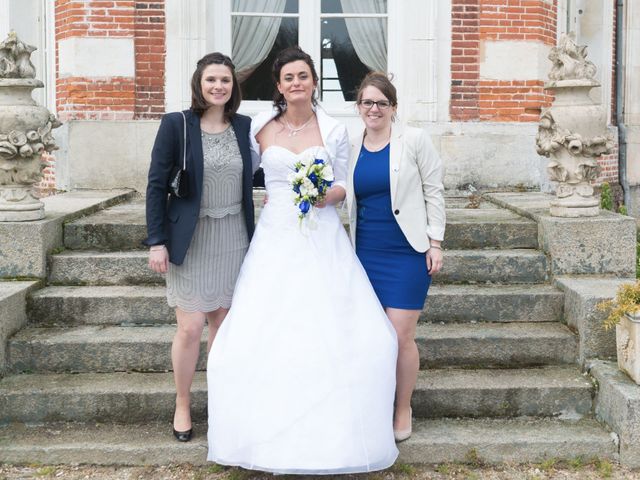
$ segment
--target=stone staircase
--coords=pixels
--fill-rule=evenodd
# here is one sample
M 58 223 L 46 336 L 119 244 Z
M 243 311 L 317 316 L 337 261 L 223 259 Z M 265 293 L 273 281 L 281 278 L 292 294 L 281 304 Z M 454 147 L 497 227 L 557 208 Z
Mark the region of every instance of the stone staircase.
M 577 339 L 562 322 L 564 294 L 549 284 L 547 258 L 538 249 L 537 223 L 485 201 L 476 209 L 466 209 L 466 198 L 452 197 L 447 200 L 446 269 L 434 279 L 417 334 L 422 369 L 413 399 L 414 435 L 400 446 L 402 461 L 420 463 L 469 461 L 520 462 L 593 457 L 615 459 L 618 451 L 610 433 L 592 418 L 594 384 L 577 366 Z M 174 441 L 169 429 L 175 400 L 169 353 L 175 316 L 166 304 L 162 277 L 147 269 L 147 253 L 138 249 L 145 234 L 143 202 L 138 199 L 64 225 L 65 250 L 50 258 L 48 286 L 31 294 L 29 306 L 30 325 L 10 339 L 7 352 L 11 373 L 0 382 L 0 462 L 98 463 L 103 464 L 204 463 L 206 456 L 206 389 L 204 344 L 192 391 L 196 439 L 187 445 Z

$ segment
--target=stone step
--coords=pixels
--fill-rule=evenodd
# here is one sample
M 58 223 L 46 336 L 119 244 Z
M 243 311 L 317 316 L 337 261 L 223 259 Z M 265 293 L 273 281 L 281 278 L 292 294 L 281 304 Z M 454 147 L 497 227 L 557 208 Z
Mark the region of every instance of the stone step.
M 538 231 L 536 222 L 516 214 L 508 210 L 496 208 L 497 209 L 446 209 L 447 221 L 443 246 L 447 249 L 479 249 L 488 248 L 511 249 L 538 249 Z
M 146 236 L 145 204 L 143 199 L 134 202 L 118 205 L 101 211 L 66 224 L 64 228 L 64 243 L 67 248 L 76 249 L 94 249 L 115 251 L 120 250 L 140 249 L 145 248 L 141 243 Z
M 117 285 L 164 284 L 164 276 L 151 271 L 148 266 L 148 251 L 125 251 L 113 252 L 68 250 L 51 257 L 49 280 L 51 284 L 68 285 Z M 445 267 L 439 274 L 433 277 L 434 283 L 541 283 L 547 279 L 547 260 L 545 255 L 537 250 L 523 249 L 513 250 L 446 250 Z
M 174 325 L 142 326 L 82 326 L 70 328 L 27 328 L 17 333 L 8 343 L 8 366 L 15 373 L 74 372 L 87 373 L 127 371 L 148 372 L 163 372 L 171 370 L 170 349 L 175 329 Z M 423 368 L 450 366 L 488 367 L 493 366 L 509 367 L 575 363 L 576 357 L 576 338 L 564 325 L 553 323 L 534 323 L 496 324 L 486 323 L 482 324 L 420 324 L 417 330 L 417 339 Z M 203 332 L 198 369 L 205 370 L 206 332 Z
M 440 369 L 420 371 L 412 402 L 413 412 L 416 417 L 436 418 L 447 417 L 517 417 L 521 416 L 554 417 L 577 419 L 591 413 L 593 386 L 588 377 L 584 375 L 574 366 L 550 366 L 541 368 L 519 369 Z
M 519 419 L 448 419 L 415 421 L 413 437 L 399 444 L 400 462 L 416 464 L 455 463 L 539 463 L 549 459 L 566 460 L 599 458 L 613 461 L 617 460 L 617 448 L 609 433 L 591 418 L 576 422 L 562 421 L 554 419 Z M 27 426 L 20 424 L 0 426 L 0 463 L 15 464 L 34 464 L 150 465 L 185 464 L 203 465 L 207 463 L 206 424 L 194 424 L 194 437 L 190 443 L 176 442 L 170 432 L 170 422 L 128 425 L 83 423 L 55 423 L 38 426 Z
M 64 326 L 84 324 L 105 325 L 175 323 L 174 311 L 167 305 L 164 286 L 51 286 L 35 292 L 29 299 L 29 316 L 31 323 L 43 326 Z M 434 285 L 430 290 L 421 319 L 428 322 L 442 322 L 449 323 L 475 321 L 502 322 L 522 321 L 529 322 L 544 322 L 561 320 L 563 308 L 563 292 L 548 285 Z
M 521 284 L 542 283 L 548 279 L 547 258 L 541 251 L 530 249 L 507 249 L 491 250 L 485 249 L 451 250 L 447 249 L 444 254 L 444 267 L 438 274 L 433 276 L 433 282 L 438 284 L 455 283 L 488 283 Z
M 506 322 L 520 321 L 531 322 L 548 322 L 561 320 L 563 312 L 564 295 L 560 290 L 548 285 L 434 285 L 430 289 L 421 317 L 421 321 L 434 322 L 466 322 L 473 321 Z
M 55 286 L 45 288 L 36 292 L 29 298 L 28 311 L 30 323 L 40 325 L 74 325 L 85 324 L 102 325 L 175 323 L 175 313 L 167 304 L 164 287 L 160 286 L 75 286 Z
M 477 367 L 521 367 L 560 364 L 575 364 L 577 356 L 577 338 L 565 325 L 555 322 L 531 322 L 497 323 L 482 322 L 453 324 L 425 323 L 417 325 L 416 340 L 420 352 L 421 368 L 434 368 L 450 366 Z
M 151 284 L 164 284 L 164 275 L 153 272 L 148 266 L 149 253 L 145 250 L 133 251 L 101 252 L 97 251 L 78 251 L 68 250 L 50 257 L 50 267 L 49 280 L 50 284 L 69 285 L 128 285 Z
M 447 222 L 444 246 L 448 249 L 477 249 L 481 248 L 534 249 L 538 247 L 537 232 L 537 223 L 508 210 L 496 207 L 475 209 L 455 208 L 447 208 Z M 83 250 L 101 250 L 112 251 L 142 249 L 141 241 L 146 237 L 145 208 L 143 200 L 116 206 L 66 224 L 64 234 L 65 246 L 70 249 Z M 259 218 L 261 201 L 256 198 L 256 218 Z M 339 212 L 344 224 L 346 223 L 345 210 L 340 208 Z
M 27 374 L 7 376 L 0 381 L 0 424 L 12 422 L 32 423 L 58 421 L 86 421 L 128 423 L 170 420 L 174 409 L 175 389 L 171 373 L 117 373 L 49 374 Z M 574 367 L 545 367 L 536 369 L 486 370 L 439 369 L 420 372 L 412 403 L 415 416 L 429 418 L 452 417 L 510 417 L 521 416 L 558 417 L 574 419 L 590 414 L 593 385 Z M 195 421 L 206 419 L 206 380 L 204 372 L 197 372 L 192 387 L 192 416 Z
M 170 353 L 172 340 L 176 330 L 175 325 L 159 325 L 157 326 L 82 326 L 71 328 L 27 328 L 19 332 L 9 340 L 8 353 L 9 368 L 16 373 L 72 372 L 89 373 L 134 371 L 139 372 L 166 372 L 172 370 Z M 198 369 L 204 371 L 206 362 L 206 332 L 203 332 Z
M 175 405 L 175 389 L 172 373 L 84 373 L 82 374 L 27 374 L 8 376 L 0 380 L 0 424 L 12 422 L 32 423 L 63 421 L 111 422 L 124 424 L 154 421 L 171 421 Z M 205 421 L 207 413 L 207 399 L 206 380 L 204 372 L 196 372 L 192 388 L 192 406 L 191 410 L 193 421 Z

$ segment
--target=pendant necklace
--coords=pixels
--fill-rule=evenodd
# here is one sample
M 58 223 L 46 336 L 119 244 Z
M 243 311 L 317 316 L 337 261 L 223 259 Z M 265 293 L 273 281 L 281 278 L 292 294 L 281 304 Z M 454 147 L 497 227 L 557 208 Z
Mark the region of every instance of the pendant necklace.
M 283 119 L 289 131 L 288 137 L 291 137 L 297 135 L 297 133 L 304 129 L 311 121 L 314 117 L 313 113 L 310 117 L 304 124 L 297 128 L 293 128 L 284 116 L 283 115 Z

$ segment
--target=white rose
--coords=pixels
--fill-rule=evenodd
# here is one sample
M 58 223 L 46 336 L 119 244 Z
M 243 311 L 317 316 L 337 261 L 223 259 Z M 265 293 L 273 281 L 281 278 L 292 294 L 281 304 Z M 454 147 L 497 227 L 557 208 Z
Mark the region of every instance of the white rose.
M 334 175 L 332 167 L 330 165 L 326 165 L 324 169 L 323 168 L 322 177 L 323 179 L 329 181 L 333 181 L 334 179 Z

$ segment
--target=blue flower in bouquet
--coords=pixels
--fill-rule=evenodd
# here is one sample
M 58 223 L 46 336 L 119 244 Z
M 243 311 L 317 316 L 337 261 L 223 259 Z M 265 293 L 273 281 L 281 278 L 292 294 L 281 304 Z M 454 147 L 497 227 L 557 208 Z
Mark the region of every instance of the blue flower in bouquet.
M 294 171 L 288 175 L 288 179 L 292 187 L 294 205 L 299 207 L 299 216 L 300 220 L 304 219 L 316 204 L 324 200 L 327 191 L 333 182 L 334 178 L 332 167 L 326 163 L 323 159 L 316 158 L 312 155 L 306 155 L 294 164 Z
M 311 207 L 311 203 L 308 200 L 304 200 L 300 202 L 298 206 L 302 214 L 307 214 Z

